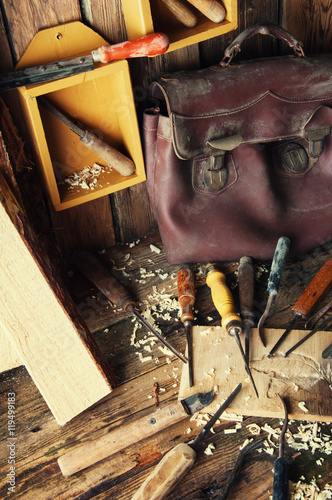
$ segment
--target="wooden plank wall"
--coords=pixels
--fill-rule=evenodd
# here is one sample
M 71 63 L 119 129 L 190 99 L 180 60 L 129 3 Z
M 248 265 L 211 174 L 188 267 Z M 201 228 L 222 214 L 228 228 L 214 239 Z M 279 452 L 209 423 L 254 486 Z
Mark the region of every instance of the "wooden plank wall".
M 331 0 L 239 0 L 239 26 L 237 30 L 223 36 L 174 52 L 159 57 L 129 61 L 139 123 L 141 123 L 143 109 L 146 103 L 147 91 L 150 81 L 163 71 L 175 71 L 179 69 L 193 69 L 217 63 L 221 60 L 225 48 L 239 32 L 256 23 L 271 22 L 278 23 L 303 41 L 306 54 L 331 51 L 332 27 L 331 29 Z M 129 242 L 153 231 L 157 228 L 147 195 L 145 182 L 95 201 L 58 213 L 52 209 L 42 195 L 38 198 L 38 181 L 33 167 L 30 171 L 30 175 L 24 175 L 24 184 L 34 184 L 34 201 L 27 196 L 32 214 L 34 213 L 34 204 L 45 207 L 45 212 L 49 217 L 49 228 L 43 228 L 53 240 L 64 257 L 69 257 L 74 246 L 81 245 L 95 249 L 110 247 L 117 242 Z M 40 29 L 75 20 L 81 20 L 100 34 L 112 44 L 127 38 L 120 0 L 49 0 L 45 3 L 41 0 L 22 0 L 15 2 L 8 0 L 0 0 L 0 71 L 10 70 L 21 56 L 36 32 Z M 287 52 L 289 48 L 269 37 L 257 36 L 246 43 L 241 52 L 241 57 L 270 56 L 282 52 Z M 11 112 L 20 133 L 25 137 L 24 125 L 20 120 L 20 112 L 10 91 L 2 95 Z M 29 192 L 29 185 L 25 190 Z

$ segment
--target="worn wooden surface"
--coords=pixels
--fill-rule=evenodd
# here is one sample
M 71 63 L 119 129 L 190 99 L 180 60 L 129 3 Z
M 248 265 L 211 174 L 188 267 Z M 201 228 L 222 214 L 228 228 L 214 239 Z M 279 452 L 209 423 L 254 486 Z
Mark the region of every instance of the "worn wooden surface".
M 332 332 L 318 332 L 285 358 L 283 354 L 309 332 L 294 329 L 274 355 L 268 360 L 267 355 L 283 333 L 283 329 L 264 329 L 264 335 L 267 340 L 265 347 L 261 342 L 256 328 L 252 329 L 250 342 L 252 354 L 250 364 L 252 374 L 260 397 L 256 397 L 252 384 L 246 374 L 243 360 L 234 338 L 230 337 L 221 327 L 210 327 L 194 326 L 192 334 L 193 346 L 194 372 L 196 383 L 190 388 L 188 382 L 188 371 L 183 369 L 178 398 L 183 399 L 199 391 L 207 392 L 217 386 L 218 391 L 210 411 L 223 401 L 240 381 L 243 385 L 241 393 L 231 405 L 229 411 L 244 415 L 275 417 L 283 418 L 283 411 L 278 394 L 287 400 L 290 418 L 298 420 L 307 419 L 311 421 L 330 421 L 332 409 L 330 386 L 332 382 L 332 359 L 322 359 L 322 351 L 332 343 Z M 301 410 L 301 402 L 305 404 Z
M 140 310 L 155 308 L 154 317 L 169 342 L 184 353 L 185 335 L 173 302 L 169 301 L 171 320 L 160 310 L 161 296 L 177 297 L 176 270 L 166 265 L 164 253 L 151 252 L 150 242 L 162 248 L 147 196 L 145 183 L 77 208 L 56 215 L 45 198 L 29 146 L 26 142 L 25 147 L 28 160 L 22 172 L 16 172 L 24 204 L 39 235 L 46 238 L 58 251 L 65 269 L 69 272 L 68 286 L 76 303 L 78 311 L 87 324 L 117 377 L 119 385 L 112 394 L 61 428 L 56 422 L 25 368 L 20 367 L 0 375 L 0 474 L 0 497 L 31 499 L 130 499 L 165 452 L 180 442 L 185 442 L 197 435 L 200 429 L 190 421 L 177 424 L 113 457 L 68 478 L 62 477 L 57 460 L 62 454 L 139 417 L 155 411 L 153 385 L 157 381 L 164 390 L 160 392 L 160 405 L 165 406 L 177 400 L 182 366 L 181 362 L 163 353 L 158 342 L 132 345 L 131 340 L 136 327 L 133 319 L 112 308 L 98 291 L 71 267 L 70 257 L 72 249 L 80 244 L 97 251 L 108 249 L 101 256 L 106 264 L 117 268 L 118 274 L 137 300 Z M 330 1 L 281 0 L 239 0 L 239 28 L 232 33 L 157 58 L 129 61 L 138 119 L 141 124 L 149 83 L 162 72 L 203 67 L 220 62 L 226 47 L 240 31 L 258 22 L 271 21 L 280 24 L 302 40 L 306 54 L 330 51 L 332 31 Z M 112 43 L 125 40 L 126 36 L 120 1 L 74 0 L 52 0 L 44 3 L 39 0 L 0 0 L 0 71 L 7 71 L 14 67 L 34 35 L 39 29 L 74 20 L 82 20 Z M 224 434 L 225 429 L 234 427 L 233 421 L 219 424 L 210 439 L 216 447 L 211 457 L 203 453 L 205 442 L 191 471 L 169 498 L 176 499 L 216 499 L 218 488 L 223 487 L 239 453 L 239 447 L 251 434 L 247 425 L 254 422 L 280 428 L 280 420 L 247 416 L 235 434 Z M 332 251 L 331 242 L 287 263 L 280 294 L 277 299 L 273 313 L 266 323 L 267 327 L 284 328 L 292 318 L 290 307 L 302 293 L 304 284 L 312 278 Z M 230 500 L 268 500 L 272 493 L 272 469 L 276 455 L 252 452 L 245 460 L 240 477 L 229 496 Z M 294 482 L 304 476 L 306 484 L 315 477 L 321 489 L 331 480 L 331 456 L 316 450 L 315 454 L 308 450 L 296 451 L 288 445 L 286 451 L 288 458 L 298 455 L 290 462 L 290 477 Z M 220 324 L 204 279 L 197 264 L 196 324 L 209 326 Z M 8 393 L 14 393 L 16 406 L 15 423 L 15 495 L 8 495 Z M 243 58 L 288 53 L 289 48 L 269 37 L 258 36 L 245 43 L 239 57 Z M 269 263 L 257 281 L 256 298 L 256 320 L 265 308 L 265 294 Z M 17 102 L 10 91 L 3 95 L 23 139 L 25 132 Z M 226 267 L 228 281 L 236 295 L 236 263 Z M 146 330 L 138 328 L 135 339 L 145 341 Z M 332 427 L 324 423 L 320 429 L 330 438 Z M 297 432 L 298 423 L 291 423 L 291 431 Z M 152 348 L 149 353 L 144 346 Z
M 46 499 L 50 498 L 71 499 L 98 498 L 130 499 L 163 454 L 180 442 L 186 442 L 197 435 L 201 428 L 189 418 L 119 453 L 67 478 L 62 476 L 57 461 L 60 456 L 129 423 L 135 424 L 138 418 L 152 414 L 156 410 L 153 384 L 157 381 L 161 389 L 159 396 L 161 408 L 177 401 L 183 365 L 177 358 L 163 353 L 162 346 L 143 328 L 136 329 L 136 320 L 113 308 L 105 299 L 76 269 L 71 268 L 69 287 L 77 305 L 78 310 L 89 327 L 118 379 L 118 385 L 112 394 L 62 427 L 58 426 L 25 369 L 21 367 L 1 375 L 1 437 L 0 448 L 2 479 L 0 485 L 0 495 L 5 496 L 7 489 L 6 478 L 8 433 L 6 409 L 8 393 L 14 392 L 17 404 L 16 425 L 16 498 Z M 177 291 L 176 268 L 167 265 L 159 237 L 156 233 L 133 243 L 116 246 L 100 255 L 105 265 L 110 266 L 136 299 L 140 311 L 148 310 L 169 342 L 181 352 L 185 351 L 185 337 L 176 302 Z M 234 434 L 226 435 L 224 431 L 235 427 L 234 421 L 224 421 L 215 428 L 216 433 L 204 442 L 192 470 L 171 497 L 175 500 L 186 498 L 209 499 L 208 488 L 224 485 L 245 439 L 252 438 L 248 425 L 254 423 L 280 428 L 279 418 L 265 418 L 253 416 L 244 418 L 242 425 Z M 266 324 L 280 328 L 287 324 L 291 316 L 289 305 L 295 303 L 303 284 L 309 281 L 332 252 L 330 243 L 287 263 L 279 295 L 272 314 Z M 229 496 L 231 500 L 243 498 L 268 500 L 271 493 L 273 463 L 276 457 L 276 450 L 272 456 L 265 452 L 251 452 L 245 461 L 240 479 Z M 307 483 L 315 476 L 321 488 L 331 479 L 331 457 L 320 451 L 296 450 L 287 445 L 286 451 L 289 458 L 299 453 L 291 463 L 290 470 L 291 479 L 296 482 L 302 475 Z M 195 309 L 196 313 L 195 324 L 220 325 L 220 319 L 213 306 L 202 268 L 199 264 L 195 269 L 197 288 Z M 265 292 L 270 263 L 257 263 L 257 283 L 255 312 L 258 319 L 265 302 Z M 225 269 L 228 283 L 237 299 L 236 263 L 230 263 Z M 212 456 L 205 456 L 204 450 L 210 441 L 216 446 Z M 331 425 L 321 424 L 322 431 L 331 438 Z M 300 422 L 293 422 L 290 428 L 295 435 Z M 162 250 L 160 254 L 151 251 L 151 243 Z M 167 299 L 168 309 L 163 309 L 161 296 Z M 267 438 L 267 433 L 262 430 L 260 437 Z M 315 463 L 323 457 L 322 466 Z

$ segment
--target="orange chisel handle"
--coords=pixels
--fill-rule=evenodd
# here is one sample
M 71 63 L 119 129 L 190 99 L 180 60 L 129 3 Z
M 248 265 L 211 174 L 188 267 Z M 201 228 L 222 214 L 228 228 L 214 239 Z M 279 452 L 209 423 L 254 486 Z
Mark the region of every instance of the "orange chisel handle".
M 192 27 L 196 26 L 197 22 L 197 18 L 194 13 L 193 13 L 184 5 L 178 0 L 161 0 L 166 5 L 169 10 L 176 18 L 178 20 L 183 24 L 188 27 Z
M 105 45 L 100 47 L 96 50 L 92 51 L 93 60 L 105 63 L 115 60 L 148 56 L 153 56 L 163 54 L 169 48 L 169 39 L 164 33 L 153 33 L 139 38 L 112 45 Z
M 179 270 L 177 274 L 178 282 L 178 299 L 181 309 L 181 320 L 184 324 L 187 321 L 194 322 L 193 306 L 195 301 L 195 293 L 194 274 L 189 267 L 184 267 Z
M 325 262 L 325 263 L 313 279 L 300 297 L 292 308 L 292 310 L 296 316 L 300 316 L 305 320 L 311 312 L 315 307 L 318 302 L 322 299 L 329 290 L 332 284 L 332 257 Z
M 198 9 L 204 15 L 213 22 L 218 23 L 224 20 L 226 13 L 225 8 L 220 3 L 215 0 L 188 0 L 188 2 Z
M 222 319 L 222 327 L 232 336 L 234 332 L 234 327 L 238 333 L 241 333 L 242 328 L 241 327 L 242 322 L 241 319 L 235 310 L 235 306 L 232 294 L 226 283 L 226 276 L 213 265 L 209 265 L 207 268 L 206 283 L 211 289 L 212 299 L 214 304 Z

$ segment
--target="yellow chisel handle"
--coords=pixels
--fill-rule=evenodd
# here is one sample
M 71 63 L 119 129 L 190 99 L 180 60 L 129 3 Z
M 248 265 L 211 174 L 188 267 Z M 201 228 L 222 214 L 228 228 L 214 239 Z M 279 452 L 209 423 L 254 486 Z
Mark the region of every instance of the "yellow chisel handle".
M 154 470 L 144 482 L 132 498 L 132 500 L 160 500 L 165 498 L 173 489 L 176 485 L 190 469 L 195 462 L 196 454 L 195 450 L 185 443 L 181 443 L 168 452 L 162 459 Z
M 242 323 L 241 319 L 235 310 L 235 304 L 231 292 L 226 284 L 226 276 L 213 265 L 208 265 L 206 272 L 206 283 L 211 289 L 212 299 L 214 304 L 222 319 L 222 326 L 228 333 L 232 335 L 235 333 L 234 329 L 236 329 L 238 334 L 242 331 L 241 325 Z

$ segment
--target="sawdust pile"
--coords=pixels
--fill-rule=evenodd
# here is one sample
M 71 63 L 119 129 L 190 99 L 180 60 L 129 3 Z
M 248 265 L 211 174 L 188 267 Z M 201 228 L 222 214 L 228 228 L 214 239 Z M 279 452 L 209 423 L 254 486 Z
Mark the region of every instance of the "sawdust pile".
M 299 480 L 297 483 L 290 482 L 290 500 L 308 500 L 306 499 L 315 500 L 324 500 L 332 498 L 332 485 L 326 484 L 323 490 L 320 490 L 315 480 L 312 480 L 309 485 Z
M 93 190 L 97 187 L 98 183 L 99 176 L 106 171 L 105 167 L 97 163 L 94 163 L 93 166 L 88 166 L 79 171 L 75 172 L 64 178 L 64 183 L 69 184 L 69 189 L 80 188 L 87 190 Z

